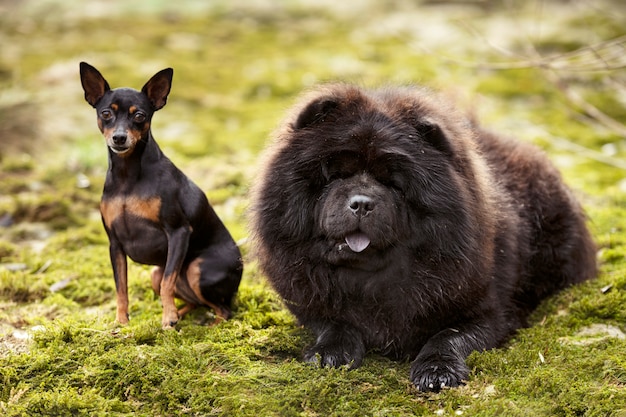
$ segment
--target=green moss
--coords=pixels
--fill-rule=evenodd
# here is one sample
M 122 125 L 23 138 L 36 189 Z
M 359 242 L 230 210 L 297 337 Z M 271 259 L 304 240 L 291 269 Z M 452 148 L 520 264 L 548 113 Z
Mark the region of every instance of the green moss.
M 13 255 L 17 253 L 18 249 L 19 248 L 15 245 L 7 241 L 0 241 L 0 262 L 4 262 L 5 260 L 10 259 Z
M 48 289 L 42 281 L 38 279 L 33 279 L 30 272 L 18 271 L 12 271 L 4 269 L 0 273 L 0 295 L 3 299 L 19 303 L 32 302 L 44 299 L 48 291 Z

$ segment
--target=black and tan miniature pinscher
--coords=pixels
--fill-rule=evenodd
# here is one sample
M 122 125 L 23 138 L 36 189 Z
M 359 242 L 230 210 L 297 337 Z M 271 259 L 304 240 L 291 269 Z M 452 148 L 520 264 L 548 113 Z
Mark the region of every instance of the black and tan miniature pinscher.
M 214 310 L 219 319 L 228 319 L 231 314 L 231 303 L 240 283 L 243 268 L 240 252 L 233 239 L 210 205 L 204 193 L 165 156 L 152 136 L 150 125 L 153 113 L 165 105 L 171 86 L 173 71 L 170 67 L 158 72 L 139 91 L 128 88 L 111 89 L 99 71 L 85 62 L 80 62 L 80 75 L 86 101 L 96 109 L 98 126 L 106 140 L 109 156 L 109 164 L 100 206 L 103 223 L 110 242 L 110 254 L 117 294 L 117 320 L 123 324 L 128 323 L 127 256 L 137 263 L 157 266 L 152 270 L 152 288 L 160 295 L 163 309 L 162 324 L 163 329 L 173 328 L 184 313 L 196 306 L 208 306 Z M 179 311 L 175 304 L 175 296 L 187 304 Z

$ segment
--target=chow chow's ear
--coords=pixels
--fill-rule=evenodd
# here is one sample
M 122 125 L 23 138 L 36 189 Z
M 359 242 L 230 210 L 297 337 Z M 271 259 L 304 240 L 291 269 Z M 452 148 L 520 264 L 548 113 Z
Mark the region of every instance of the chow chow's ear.
M 299 114 L 293 126 L 296 129 L 302 129 L 307 127 L 324 121 L 325 118 L 339 106 L 339 103 L 333 99 L 327 98 L 319 98 L 308 104 Z
M 421 120 L 423 121 L 418 122 L 416 128 L 424 140 L 431 144 L 434 148 L 447 155 L 453 155 L 453 148 L 449 139 L 441 128 L 437 123 Z

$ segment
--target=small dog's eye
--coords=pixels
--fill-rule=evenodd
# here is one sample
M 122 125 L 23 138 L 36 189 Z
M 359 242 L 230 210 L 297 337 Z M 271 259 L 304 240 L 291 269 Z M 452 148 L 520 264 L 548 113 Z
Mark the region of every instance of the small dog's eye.
M 140 112 L 138 112 L 134 114 L 133 118 L 134 122 L 141 123 L 145 121 L 146 120 L 146 116 L 142 113 Z
M 106 120 L 110 120 L 113 116 L 113 113 L 109 110 L 107 109 L 102 111 L 101 114 L 102 119 Z

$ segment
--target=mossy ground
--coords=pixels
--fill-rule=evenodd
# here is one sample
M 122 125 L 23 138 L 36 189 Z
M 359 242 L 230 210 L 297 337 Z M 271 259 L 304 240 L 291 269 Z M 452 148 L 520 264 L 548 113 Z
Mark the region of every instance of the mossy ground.
M 626 416 L 626 341 L 620 331 L 626 321 L 626 169 L 626 142 L 623 136 L 598 124 L 572 105 L 539 67 L 513 69 L 532 42 L 535 53 L 560 54 L 626 34 L 626 12 L 617 0 L 602 7 L 536 1 L 422 5 L 399 1 L 314 2 L 292 1 L 269 3 L 240 1 L 67 2 L 62 1 L 0 3 L 0 413 L 8 415 L 407 416 L 411 415 L 526 416 Z M 550 154 L 585 205 L 600 251 L 601 277 L 564 292 L 543 303 L 533 316 L 532 327 L 520 331 L 505 347 L 469 356 L 472 372 L 466 386 L 436 394 L 419 394 L 408 380 L 409 364 L 392 362 L 372 353 L 359 370 L 316 369 L 298 361 L 310 335 L 296 324 L 252 262 L 247 262 L 233 320 L 212 327 L 212 312 L 197 309 L 182 320 L 176 332 L 160 330 L 160 305 L 150 289 L 148 267 L 130 264 L 131 324 L 121 328 L 113 322 L 115 301 L 106 239 L 97 210 L 106 164 L 106 148 L 96 128 L 94 111 L 83 101 L 77 70 L 82 59 L 98 67 L 113 86 L 140 87 L 155 72 L 170 65 L 176 70 L 169 104 L 154 117 L 153 133 L 167 154 L 204 190 L 247 254 L 245 213 L 249 181 L 254 177 L 256 160 L 270 132 L 299 92 L 317 82 L 343 80 L 366 85 L 424 83 L 459 96 L 487 125 L 541 145 Z M 624 69 L 609 71 L 560 71 L 559 76 L 587 100 L 617 120 L 625 120 Z M 517 52 L 517 57 L 503 54 L 489 43 Z M 512 68 L 501 70 L 488 64 L 505 62 Z M 596 53 L 585 62 L 601 62 Z

